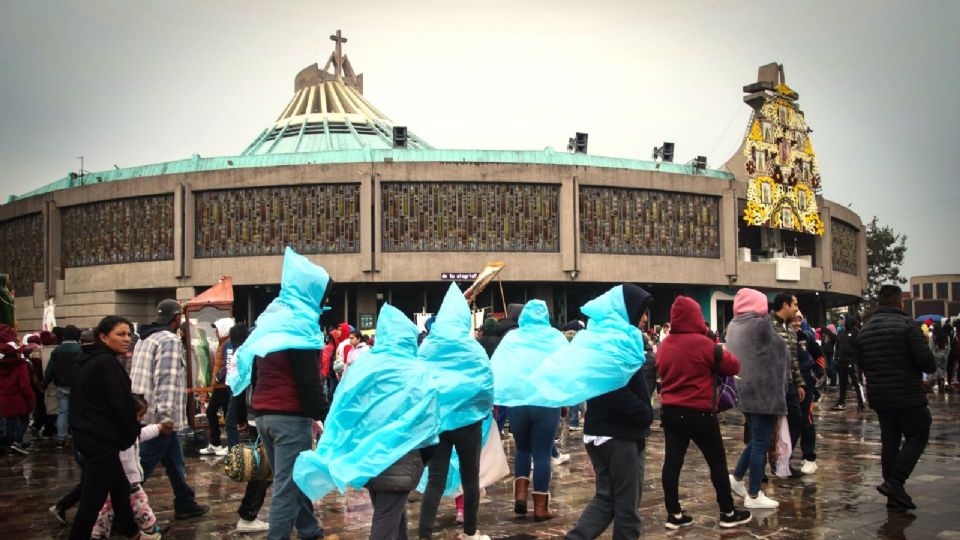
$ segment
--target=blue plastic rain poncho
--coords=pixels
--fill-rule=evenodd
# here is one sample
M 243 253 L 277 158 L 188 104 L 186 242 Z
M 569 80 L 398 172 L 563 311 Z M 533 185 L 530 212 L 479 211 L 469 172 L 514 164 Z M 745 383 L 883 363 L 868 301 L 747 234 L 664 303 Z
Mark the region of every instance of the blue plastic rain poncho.
M 561 332 L 550 325 L 549 314 L 546 304 L 541 300 L 531 300 L 524 307 L 518 320 L 519 328 L 511 331 L 504 336 L 491 359 L 491 364 L 494 376 L 494 404 L 506 406 L 542 405 L 541 395 L 538 388 L 542 383 L 531 377 L 549 355 L 569 346 L 568 339 Z
M 317 450 L 301 452 L 295 463 L 293 477 L 300 489 L 312 500 L 317 500 L 336 487 L 342 493 L 347 487 L 360 488 L 410 451 L 437 443 L 440 429 L 438 406 L 438 392 L 423 362 L 417 359 L 417 327 L 396 308 L 387 304 L 381 309 L 378 320 L 376 345 L 353 362 L 337 388 Z
M 448 290 L 429 334 L 420 346 L 418 356 L 425 364 L 440 393 L 439 402 L 442 431 L 449 431 L 475 423 L 490 414 L 493 403 L 493 378 L 489 360 L 483 348 L 471 334 L 472 326 L 470 309 L 460 290 L 454 282 Z
M 254 358 L 258 356 L 263 357 L 270 353 L 286 349 L 322 350 L 324 346 L 323 334 L 319 322 L 322 309 L 321 304 L 330 281 L 329 274 L 321 267 L 316 265 L 287 246 L 283 262 L 280 294 L 257 319 L 255 328 L 236 352 L 237 371 L 226 379 L 234 396 L 238 395 L 249 385 Z
M 537 395 L 536 404 L 547 407 L 557 407 L 580 403 L 597 396 L 624 387 L 645 360 L 642 332 L 629 322 L 622 284 L 588 302 L 581 308 L 581 312 L 590 318 L 586 329 L 579 332 L 567 347 L 560 349 L 549 356 L 531 376 L 536 385 L 530 392 Z

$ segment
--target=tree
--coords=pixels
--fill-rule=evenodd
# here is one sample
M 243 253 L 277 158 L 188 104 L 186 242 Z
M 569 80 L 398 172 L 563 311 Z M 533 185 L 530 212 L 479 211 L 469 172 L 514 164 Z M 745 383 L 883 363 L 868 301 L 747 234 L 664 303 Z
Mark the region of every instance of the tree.
M 866 233 L 867 257 L 867 289 L 865 295 L 865 302 L 867 309 L 872 309 L 875 305 L 877 295 L 881 286 L 888 283 L 899 284 L 906 284 L 908 280 L 900 275 L 900 267 L 903 262 L 906 250 L 906 235 L 896 233 L 891 227 L 880 225 L 876 216 L 867 224 Z

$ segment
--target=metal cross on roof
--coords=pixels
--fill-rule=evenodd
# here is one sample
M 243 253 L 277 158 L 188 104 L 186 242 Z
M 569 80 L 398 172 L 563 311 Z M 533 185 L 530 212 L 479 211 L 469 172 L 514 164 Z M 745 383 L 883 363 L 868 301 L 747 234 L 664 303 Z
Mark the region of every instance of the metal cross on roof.
M 335 74 L 337 78 L 342 78 L 342 66 L 343 60 L 341 44 L 347 42 L 347 38 L 343 37 L 339 28 L 334 35 L 329 36 L 331 40 L 335 41 L 335 62 L 334 60 L 335 68 Z

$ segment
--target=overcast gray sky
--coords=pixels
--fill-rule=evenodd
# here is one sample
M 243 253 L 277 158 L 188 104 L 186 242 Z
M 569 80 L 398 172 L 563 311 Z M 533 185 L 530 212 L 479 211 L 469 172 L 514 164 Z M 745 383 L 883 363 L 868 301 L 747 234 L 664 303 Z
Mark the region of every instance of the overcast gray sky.
M 738 147 L 751 111 L 742 101 L 742 85 L 755 81 L 758 66 L 773 61 L 784 64 L 788 84 L 799 93 L 821 167 L 826 198 L 851 206 L 866 222 L 873 215 L 909 237 L 905 275 L 960 272 L 960 250 L 955 235 L 960 208 L 956 161 L 960 152 L 960 108 L 955 101 L 960 82 L 960 1 L 693 2 L 689 1 L 458 1 L 391 2 L 251 1 L 4 1 L 0 12 L 0 201 L 52 182 L 79 168 L 78 156 L 85 156 L 85 169 L 93 171 L 187 158 L 194 153 L 206 156 L 239 154 L 281 111 L 292 95 L 294 74 L 313 62 L 323 63 L 332 50 L 328 36 L 340 27 L 349 40 L 344 49 L 356 70 L 365 74 L 365 95 L 387 115 L 437 147 L 475 149 L 563 149 L 574 131 L 588 131 L 592 154 L 648 159 L 651 147 L 665 140 L 676 142 L 677 162 L 706 154 L 712 167 L 720 167 Z

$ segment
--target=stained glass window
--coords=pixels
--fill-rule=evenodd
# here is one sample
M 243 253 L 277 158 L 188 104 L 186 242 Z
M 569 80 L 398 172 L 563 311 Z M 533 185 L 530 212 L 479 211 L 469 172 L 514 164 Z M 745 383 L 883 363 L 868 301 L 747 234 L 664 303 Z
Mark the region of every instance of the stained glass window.
M 414 182 L 402 183 L 390 182 L 382 184 L 382 251 L 390 252 L 473 251 L 528 252 L 559 252 L 559 185 L 506 183 L 436 182 Z
M 831 219 L 832 233 L 832 244 L 831 248 L 832 256 L 832 264 L 833 270 L 850 274 L 858 275 L 858 230 L 852 226 L 842 221 L 835 219 Z
M 585 253 L 599 253 L 720 258 L 719 197 L 695 194 L 638 189 L 582 186 L 580 190 L 580 233 L 581 251 Z
M 69 207 L 62 209 L 62 255 L 64 267 L 79 267 L 106 264 L 170 260 L 174 259 L 174 216 L 172 195 L 154 196 L 113 200 Z
M 11 282 L 9 284 L 14 290 L 17 297 L 33 296 L 33 283 L 43 281 L 43 221 L 42 214 L 35 213 L 5 221 L 0 224 L 0 273 L 9 274 Z
M 196 219 L 196 233 L 195 256 L 199 258 L 281 255 L 288 245 L 301 254 L 332 253 L 357 253 L 360 248 L 360 183 L 282 186 L 198 192 L 195 197 Z

